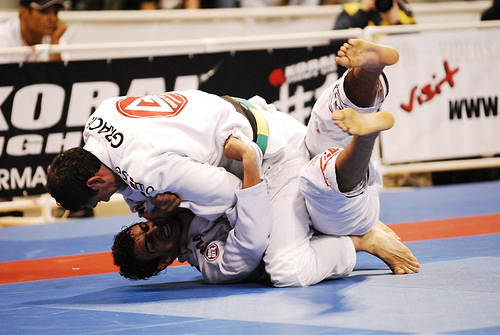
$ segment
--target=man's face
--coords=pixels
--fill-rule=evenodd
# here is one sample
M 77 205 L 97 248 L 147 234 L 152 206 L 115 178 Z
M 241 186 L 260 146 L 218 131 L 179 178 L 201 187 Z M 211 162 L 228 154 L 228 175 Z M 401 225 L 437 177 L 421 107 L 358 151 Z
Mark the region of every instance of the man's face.
M 109 184 L 104 186 L 97 189 L 98 192 L 96 196 L 91 197 L 87 203 L 86 207 L 90 208 L 94 208 L 95 207 L 102 201 L 104 202 L 108 202 L 113 194 L 118 190 L 118 187 L 116 187 L 116 184 Z
M 140 223 L 131 228 L 130 233 L 135 242 L 134 248 L 136 257 L 138 261 L 150 261 L 155 259 L 159 259 L 159 264 L 163 263 L 165 267 L 171 264 L 180 254 L 179 243 L 182 230 L 181 224 L 177 221 L 172 219 L 167 219 L 164 221 L 155 223 L 155 224 L 149 221 Z
M 43 36 L 47 35 L 51 35 L 57 28 L 58 20 L 58 13 L 62 7 L 58 5 L 53 5 L 49 7 L 42 10 L 38 10 L 33 8 L 28 9 L 21 15 L 28 28 L 32 33 Z
M 96 176 L 93 177 L 87 181 L 87 186 L 98 192 L 97 194 L 89 199 L 86 204 L 86 207 L 92 208 L 97 206 L 100 201 L 108 202 L 113 194 L 127 186 L 119 177 L 112 172 L 106 169 L 101 168 Z

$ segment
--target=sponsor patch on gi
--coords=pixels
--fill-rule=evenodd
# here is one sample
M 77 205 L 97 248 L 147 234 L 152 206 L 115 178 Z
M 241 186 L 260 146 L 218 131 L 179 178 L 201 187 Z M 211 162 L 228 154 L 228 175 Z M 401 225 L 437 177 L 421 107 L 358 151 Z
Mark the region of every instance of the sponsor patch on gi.
M 205 251 L 205 254 L 204 254 L 207 261 L 212 262 L 216 260 L 219 256 L 219 245 L 214 242 L 212 242 L 212 243 L 208 245 Z
M 187 103 L 187 98 L 181 94 L 175 93 L 167 93 L 160 95 L 156 95 L 133 97 L 135 96 L 124 97 L 116 103 L 116 108 L 122 115 L 133 118 L 145 118 L 168 117 L 172 117 L 177 115 L 180 113 Z

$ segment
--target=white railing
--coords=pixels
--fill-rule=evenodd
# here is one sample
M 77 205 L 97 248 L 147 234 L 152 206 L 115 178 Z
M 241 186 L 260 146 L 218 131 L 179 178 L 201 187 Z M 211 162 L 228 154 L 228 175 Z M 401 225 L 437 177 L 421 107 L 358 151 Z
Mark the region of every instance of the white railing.
M 362 36 L 363 30 L 358 28 L 343 30 L 331 30 L 327 31 L 286 34 L 247 36 L 237 37 L 205 38 L 186 40 L 127 42 L 103 43 L 90 43 L 59 45 L 37 45 L 33 47 L 20 47 L 0 49 L 0 55 L 7 54 L 17 54 L 28 55 L 35 54 L 39 57 L 46 58 L 49 53 L 65 53 L 70 54 L 70 60 L 86 59 L 85 53 L 94 54 L 98 52 L 107 52 L 109 58 L 129 58 L 131 53 L 138 57 L 146 57 L 226 52 L 234 52 L 244 50 L 254 50 L 317 46 L 328 44 L 330 40 Z M 79 53 L 72 57 L 71 53 Z
M 23 212 L 24 216 L 20 217 L 12 216 L 0 217 L 0 226 L 5 225 L 32 224 L 36 224 L 56 221 L 56 219 L 52 213 L 57 206 L 55 200 L 48 194 L 41 194 L 43 195 L 26 198 L 16 198 L 11 201 L 0 202 L 0 213 L 10 212 L 14 212 L 18 211 Z M 27 212 L 32 210 L 34 214 L 33 216 L 26 216 Z
M 475 22 L 461 22 L 387 26 L 382 27 L 370 26 L 363 29 L 355 28 L 344 30 L 334 30 L 284 34 L 257 35 L 233 37 L 202 38 L 183 40 L 145 41 L 102 43 L 86 43 L 59 45 L 36 45 L 32 47 L 17 47 L 0 49 L 0 55 L 11 54 L 21 54 L 27 56 L 33 54 L 47 58 L 47 54 L 60 52 L 69 54 L 69 60 L 82 60 L 89 59 L 86 54 L 106 53 L 105 58 L 147 57 L 221 52 L 233 52 L 245 50 L 272 49 L 315 46 L 327 44 L 331 40 L 352 37 L 362 37 L 368 40 L 373 40 L 377 35 L 386 34 L 397 34 L 477 28 L 487 28 L 500 26 L 499 21 L 479 21 Z

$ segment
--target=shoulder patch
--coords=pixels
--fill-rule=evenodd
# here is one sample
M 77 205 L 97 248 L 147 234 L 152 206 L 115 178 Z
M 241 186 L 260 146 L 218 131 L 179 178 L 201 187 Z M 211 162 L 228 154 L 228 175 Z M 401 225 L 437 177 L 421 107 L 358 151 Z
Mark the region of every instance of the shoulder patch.
M 160 95 L 156 95 L 136 97 L 124 97 L 116 103 L 116 107 L 119 113 L 128 117 L 134 118 L 169 117 L 175 116 L 180 113 L 187 103 L 187 98 L 181 94 L 175 93 L 167 93 Z
M 211 242 L 207 247 L 204 254 L 206 260 L 210 262 L 212 262 L 218 259 L 220 253 L 218 244 L 214 242 Z

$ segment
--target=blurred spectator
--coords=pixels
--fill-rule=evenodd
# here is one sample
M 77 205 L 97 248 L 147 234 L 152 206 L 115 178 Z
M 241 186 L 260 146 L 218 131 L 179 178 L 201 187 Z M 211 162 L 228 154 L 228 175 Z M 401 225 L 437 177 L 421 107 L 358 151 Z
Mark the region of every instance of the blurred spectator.
M 23 46 L 33 46 L 39 44 L 59 44 L 62 36 L 65 32 L 67 28 L 67 24 L 58 18 L 59 11 L 64 8 L 64 0 L 20 0 L 19 17 L 0 23 L 0 48 L 16 47 Z M 58 52 L 57 54 L 51 54 L 48 59 L 41 59 L 34 54 L 26 55 L 0 55 L 0 63 L 31 62 L 36 61 L 57 60 L 61 60 L 61 56 Z
M 343 5 L 343 10 L 336 20 L 334 27 L 334 29 L 363 28 L 369 25 L 384 25 L 407 24 L 414 24 L 416 21 L 410 8 L 407 2 L 403 0 L 360 0 L 359 3 L 347 3 Z
M 122 9 L 122 0 L 71 0 L 71 9 L 74 10 L 117 10 Z
M 238 1 L 236 0 L 201 0 L 201 8 L 234 8 L 239 6 Z
M 180 9 L 213 8 L 232 8 L 239 7 L 239 0 L 161 0 L 160 7 L 164 9 L 169 9 L 173 8 Z
M 140 10 L 155 9 L 159 8 L 160 0 L 72 0 L 71 10 L 128 10 Z
M 314 6 L 322 4 L 322 0 L 239 0 L 240 7 L 259 7 L 280 6 Z
M 491 7 L 486 10 L 482 13 L 481 18 L 482 21 L 491 20 L 500 20 L 500 0 L 493 0 L 493 3 Z
M 166 9 L 196 9 L 200 8 L 202 0 L 160 0 L 159 4 L 159 8 Z

